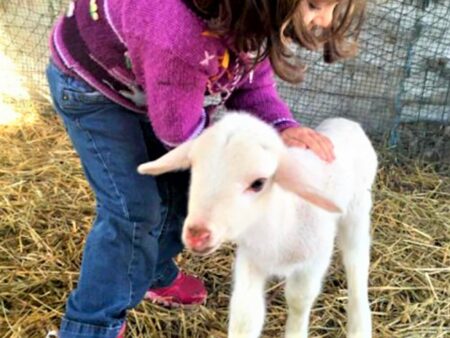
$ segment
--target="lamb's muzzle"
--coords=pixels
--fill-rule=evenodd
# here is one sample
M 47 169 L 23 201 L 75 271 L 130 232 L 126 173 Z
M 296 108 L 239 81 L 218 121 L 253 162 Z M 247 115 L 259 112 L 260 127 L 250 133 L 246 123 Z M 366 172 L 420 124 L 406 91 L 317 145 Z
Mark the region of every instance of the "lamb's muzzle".
M 185 246 L 192 251 L 198 254 L 204 254 L 209 253 L 213 248 L 211 245 L 211 233 L 205 226 L 199 225 L 186 225 L 185 227 L 186 231 L 186 235 L 184 241 Z

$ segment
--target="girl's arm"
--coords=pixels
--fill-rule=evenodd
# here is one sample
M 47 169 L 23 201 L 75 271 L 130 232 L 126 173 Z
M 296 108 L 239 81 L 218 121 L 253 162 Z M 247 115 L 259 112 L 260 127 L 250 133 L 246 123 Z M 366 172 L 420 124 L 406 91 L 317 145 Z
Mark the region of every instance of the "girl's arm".
M 207 81 L 207 75 L 203 72 L 169 51 L 159 50 L 146 58 L 144 62 L 145 72 L 145 87 L 147 95 L 148 115 L 154 131 L 159 140 L 170 148 L 175 147 L 182 143 L 199 135 L 208 124 L 208 117 L 203 107 L 205 86 Z
M 228 109 L 243 110 L 252 113 L 268 123 L 271 124 L 280 131 L 290 127 L 299 126 L 299 123 L 294 118 L 288 107 L 279 96 L 276 90 L 274 76 L 269 60 L 267 59 L 256 66 L 254 70 L 253 76 L 249 76 L 245 83 L 235 90 L 225 104 Z
M 244 110 L 253 113 L 265 121 L 273 125 L 280 133 L 285 143 L 290 146 L 295 146 L 303 148 L 309 148 L 322 159 L 329 162 L 334 160 L 333 146 L 329 139 L 323 135 L 309 128 L 301 126 L 293 117 L 288 107 L 280 98 L 276 90 L 274 76 L 269 60 L 267 59 L 260 64 L 255 68 L 252 82 L 249 78 L 244 85 L 237 89 L 226 103 L 227 108 Z

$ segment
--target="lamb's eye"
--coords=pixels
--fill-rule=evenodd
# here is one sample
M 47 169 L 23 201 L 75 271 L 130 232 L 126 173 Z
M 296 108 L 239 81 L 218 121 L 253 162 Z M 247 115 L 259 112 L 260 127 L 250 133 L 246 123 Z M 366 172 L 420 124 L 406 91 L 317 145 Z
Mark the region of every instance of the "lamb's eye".
M 251 191 L 256 192 L 258 192 L 262 190 L 265 184 L 266 180 L 265 178 L 261 178 L 254 180 L 248 189 Z

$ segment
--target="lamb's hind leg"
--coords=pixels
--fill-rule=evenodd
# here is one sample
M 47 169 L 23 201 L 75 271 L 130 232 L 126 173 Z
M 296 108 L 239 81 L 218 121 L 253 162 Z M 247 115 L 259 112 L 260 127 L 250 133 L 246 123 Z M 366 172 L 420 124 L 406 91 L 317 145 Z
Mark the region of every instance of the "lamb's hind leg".
M 347 213 L 340 223 L 338 234 L 338 244 L 342 253 L 343 261 L 345 268 L 348 286 L 348 331 L 347 338 L 369 338 L 372 336 L 371 331 L 371 316 L 368 295 L 368 276 L 370 260 L 370 212 L 372 203 L 370 193 L 366 192 L 362 197 L 352 203 Z
M 330 257 L 326 257 L 322 256 L 319 260 L 313 261 L 301 270 L 298 270 L 288 277 L 286 281 L 285 294 L 288 307 L 288 317 L 286 325 L 286 338 L 307 338 L 308 334 L 309 318 L 311 310 L 315 300 L 321 291 L 322 280 L 329 265 Z M 331 247 L 330 252 L 329 256 L 331 256 Z

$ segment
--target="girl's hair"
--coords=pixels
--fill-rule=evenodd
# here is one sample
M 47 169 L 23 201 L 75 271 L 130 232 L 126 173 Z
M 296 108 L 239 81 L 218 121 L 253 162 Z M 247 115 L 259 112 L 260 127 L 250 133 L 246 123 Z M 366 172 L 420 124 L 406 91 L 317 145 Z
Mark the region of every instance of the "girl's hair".
M 219 34 L 228 35 L 233 42 L 234 48 L 239 52 L 256 52 L 255 64 L 268 56 L 277 75 L 288 82 L 299 83 L 303 78 L 305 66 L 301 64 L 289 47 L 290 43 L 294 42 L 310 50 L 315 50 L 323 46 L 323 53 L 324 61 L 328 63 L 355 55 L 357 51 L 357 40 L 364 17 L 365 0 L 221 0 L 192 0 L 193 4 L 208 20 L 210 30 Z M 309 31 L 305 26 L 302 17 L 300 2 L 309 1 L 312 5 L 337 2 L 330 27 L 326 29 Z

